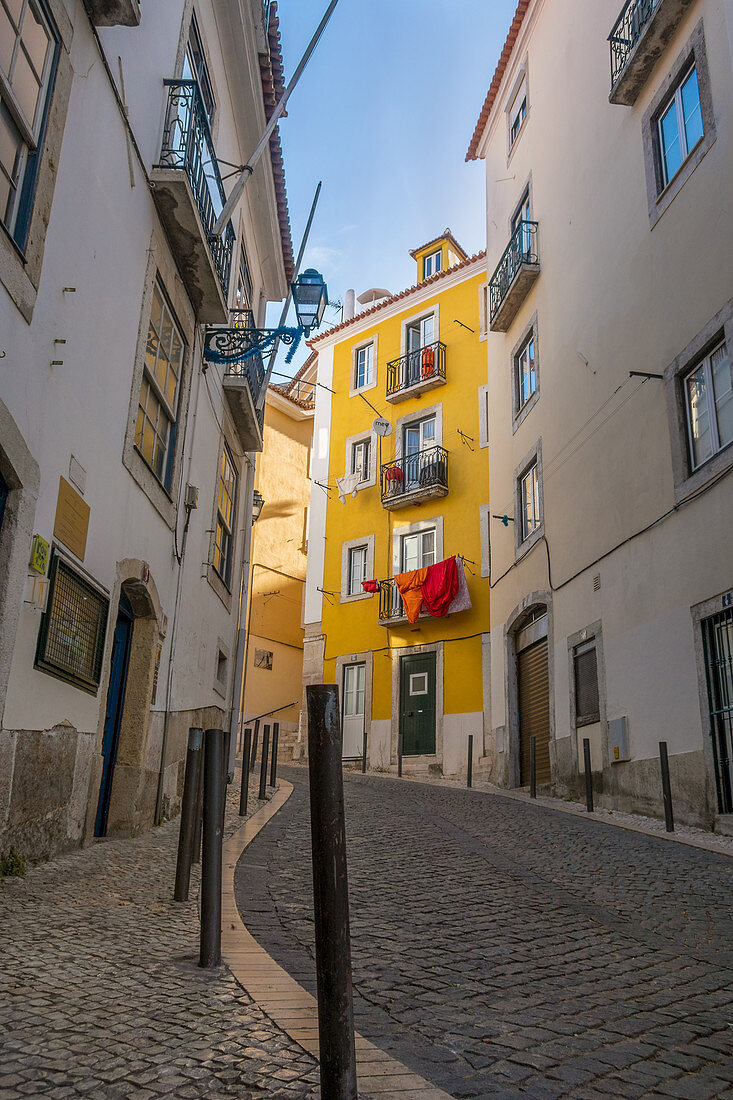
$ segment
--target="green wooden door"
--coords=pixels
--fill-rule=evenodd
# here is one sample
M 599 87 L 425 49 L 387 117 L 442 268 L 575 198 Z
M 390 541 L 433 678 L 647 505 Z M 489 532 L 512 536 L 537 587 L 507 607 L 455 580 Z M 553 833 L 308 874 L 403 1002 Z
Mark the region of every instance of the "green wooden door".
M 400 730 L 403 740 L 403 755 L 435 754 L 436 750 L 436 669 L 435 652 L 402 657 L 400 669 Z

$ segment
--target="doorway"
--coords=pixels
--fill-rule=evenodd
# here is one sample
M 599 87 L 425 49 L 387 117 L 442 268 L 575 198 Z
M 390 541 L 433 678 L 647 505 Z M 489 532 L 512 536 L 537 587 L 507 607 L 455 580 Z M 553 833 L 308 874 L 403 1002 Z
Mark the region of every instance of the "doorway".
M 733 608 L 729 608 L 705 620 L 702 624 L 711 736 L 716 777 L 718 808 L 720 814 L 733 814 Z
M 344 665 L 343 682 L 342 747 L 342 759 L 354 759 L 362 756 L 364 749 L 365 723 L 365 701 L 366 663 Z
M 405 756 L 413 755 L 436 754 L 436 656 L 435 651 L 402 657 L 400 661 L 400 702 L 399 731 L 402 738 L 402 751 Z
M 550 783 L 551 777 L 549 746 L 550 740 L 549 672 L 547 628 L 547 614 L 543 612 L 532 617 L 532 621 L 519 630 L 516 641 L 519 738 L 519 785 L 524 786 L 530 783 L 530 752 L 531 738 L 535 737 L 537 783 Z
M 121 592 L 110 660 L 110 672 L 102 747 L 103 764 L 99 798 L 94 832 L 95 836 L 106 837 L 114 771 L 117 754 L 129 663 L 134 614 L 127 596 Z

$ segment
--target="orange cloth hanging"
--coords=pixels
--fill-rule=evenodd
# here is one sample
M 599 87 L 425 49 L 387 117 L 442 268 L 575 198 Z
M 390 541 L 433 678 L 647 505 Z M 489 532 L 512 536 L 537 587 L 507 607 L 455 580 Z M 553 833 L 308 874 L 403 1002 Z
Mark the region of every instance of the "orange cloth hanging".
M 417 621 L 422 605 L 422 586 L 426 579 L 429 566 L 394 576 L 394 580 L 404 604 L 408 620 L 412 624 Z
M 434 353 L 432 347 L 425 347 L 422 352 L 422 378 L 429 378 L 434 372 Z

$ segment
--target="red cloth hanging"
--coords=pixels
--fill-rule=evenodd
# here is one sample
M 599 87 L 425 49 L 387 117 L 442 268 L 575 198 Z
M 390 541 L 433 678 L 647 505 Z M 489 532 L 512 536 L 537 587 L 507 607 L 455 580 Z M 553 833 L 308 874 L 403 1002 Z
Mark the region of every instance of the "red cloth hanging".
M 425 347 L 422 352 L 422 377 L 425 378 L 432 376 L 434 372 L 434 352 L 432 347 Z
M 364 591 L 373 594 L 379 592 L 379 584 L 377 580 L 367 580 L 362 582 L 362 587 Z
M 422 586 L 422 599 L 426 608 L 433 616 L 442 617 L 446 614 L 458 590 L 458 576 L 455 556 L 437 563 L 427 568 L 427 575 Z

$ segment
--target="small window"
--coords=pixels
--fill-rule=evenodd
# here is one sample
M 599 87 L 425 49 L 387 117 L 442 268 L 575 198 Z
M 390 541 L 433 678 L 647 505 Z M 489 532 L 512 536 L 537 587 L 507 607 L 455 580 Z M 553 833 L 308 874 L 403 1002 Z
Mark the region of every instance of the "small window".
M 402 536 L 401 554 L 402 572 L 408 572 L 435 564 L 436 548 L 436 530 L 432 528 L 421 532 Z
M 196 80 L 198 86 L 209 123 L 212 121 L 215 108 L 215 103 L 211 81 L 195 16 L 192 15 L 182 75 L 184 80 Z
M 271 672 L 273 668 L 273 652 L 257 648 L 256 647 L 254 663 L 255 667 L 263 669 Z
M 233 551 L 233 531 L 236 507 L 238 478 L 231 454 L 226 444 L 224 444 L 220 463 L 217 496 L 216 522 L 212 565 L 224 582 L 229 587 L 231 574 Z
M 434 315 L 430 314 L 425 317 L 417 321 L 411 323 L 407 328 L 407 353 L 416 352 L 432 344 L 435 338 L 434 331 Z
M 423 278 L 426 279 L 442 270 L 442 249 L 438 250 L 424 258 L 423 263 Z
M 536 391 L 535 340 L 533 332 L 521 348 L 514 361 L 516 394 L 517 398 L 517 411 L 518 413 Z
M 350 548 L 348 554 L 348 566 L 347 595 L 355 595 L 362 592 L 362 582 L 367 579 L 367 545 Z
M 240 310 L 252 310 L 253 288 L 251 272 L 243 240 L 240 245 L 240 254 L 235 297 L 235 309 Z
M 692 370 L 683 379 L 687 418 L 688 438 L 691 469 L 696 469 L 716 453 L 733 442 L 733 365 L 727 350 L 727 345 L 724 340 Z
M 228 680 L 228 656 L 222 649 L 218 649 L 217 654 L 216 679 L 219 684 L 220 685 L 225 688 Z
M 370 477 L 371 459 L 371 441 L 369 439 L 356 442 L 352 448 L 352 465 L 351 472 L 354 474 L 359 473 L 361 482 L 367 481 Z
M 527 97 L 525 84 L 523 84 L 513 102 L 509 113 L 510 117 L 510 129 L 509 140 L 510 148 L 513 146 L 520 132 L 525 119 L 527 115 Z
M 520 480 L 521 527 L 522 541 L 529 537 L 534 531 L 538 529 L 542 521 L 540 506 L 538 466 L 535 459 Z
M 599 699 L 597 665 L 597 655 L 595 638 L 574 648 L 573 654 L 575 689 L 575 714 L 576 726 L 585 725 L 600 721 Z
M 26 242 L 44 127 L 57 55 L 57 41 L 56 34 L 37 0 L 0 0 L 0 220 L 19 247 L 23 248 Z
M 50 591 L 48 597 L 47 610 L 42 617 L 38 639 L 35 668 L 50 673 L 95 695 L 100 682 L 109 602 L 55 552 L 52 556 L 49 574 Z
M 686 159 L 704 136 L 704 129 L 697 70 L 694 65 L 660 113 L 658 124 L 659 150 L 663 187 L 667 186 L 677 173 Z
M 373 381 L 373 344 L 370 343 L 358 349 L 356 353 L 354 388 L 358 390 L 363 389 L 371 385 Z
M 166 489 L 170 487 L 176 431 L 176 417 L 184 351 L 183 338 L 174 320 L 160 283 L 156 282 L 154 290 L 134 438 L 135 447 Z

